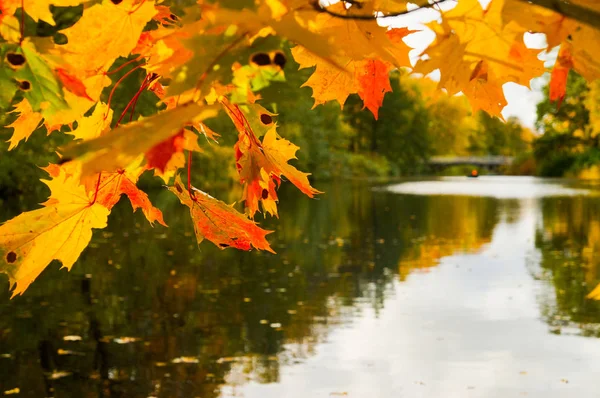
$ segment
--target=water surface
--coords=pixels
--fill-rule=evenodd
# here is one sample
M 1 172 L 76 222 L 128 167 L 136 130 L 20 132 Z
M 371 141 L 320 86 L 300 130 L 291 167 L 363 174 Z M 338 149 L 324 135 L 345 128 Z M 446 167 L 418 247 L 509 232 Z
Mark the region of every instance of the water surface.
M 600 207 L 594 189 L 567 181 L 490 177 L 481 179 L 451 178 L 373 187 L 365 185 L 320 185 L 327 192 L 319 201 L 306 199 L 292 190 L 283 189 L 280 220 L 262 222 L 277 232 L 270 239 L 278 255 L 217 250 L 208 243 L 196 246 L 187 212 L 166 191 L 154 197 L 171 228 L 151 227 L 124 202 L 113 210 L 107 230 L 97 232 L 91 245 L 69 274 L 53 263 L 24 295 L 11 300 L 5 288 L 0 294 L 0 393 L 19 388 L 20 396 L 91 397 L 503 397 L 595 397 L 600 366 L 600 303 L 584 298 L 599 281 Z

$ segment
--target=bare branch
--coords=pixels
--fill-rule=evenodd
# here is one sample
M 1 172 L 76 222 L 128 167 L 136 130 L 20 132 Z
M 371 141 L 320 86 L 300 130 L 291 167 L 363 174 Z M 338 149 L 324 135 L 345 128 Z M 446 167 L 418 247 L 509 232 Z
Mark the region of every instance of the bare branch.
M 597 29 L 600 27 L 600 12 L 595 11 L 563 0 L 518 0 L 525 4 L 535 5 L 546 8 L 561 14 L 569 18 L 573 19 Z M 366 20 L 375 20 L 401 16 L 420 11 L 420 10 L 432 8 L 448 1 L 457 1 L 455 0 L 438 0 L 411 10 L 407 10 L 390 13 L 363 14 L 355 13 L 344 14 L 333 11 L 320 4 L 318 0 L 312 0 L 311 4 L 317 11 L 326 13 L 332 16 L 343 19 Z M 359 10 L 362 3 L 355 0 L 346 0 L 346 2 L 351 4 Z
M 600 12 L 595 11 L 572 3 L 568 3 L 562 0 L 519 0 L 525 3 L 534 4 L 551 10 L 561 14 L 567 17 L 578 21 L 597 29 L 600 27 Z
M 438 0 L 411 10 L 406 10 L 397 12 L 389 13 L 363 14 L 344 14 L 332 11 L 326 7 L 321 5 L 318 1 L 311 2 L 313 6 L 317 11 L 326 13 L 332 16 L 343 19 L 364 20 L 374 20 L 395 17 L 414 13 L 426 9 L 432 8 L 448 1 L 457 1 L 455 0 Z M 352 1 L 345 1 L 352 4 L 354 4 L 359 8 L 357 5 L 362 3 Z

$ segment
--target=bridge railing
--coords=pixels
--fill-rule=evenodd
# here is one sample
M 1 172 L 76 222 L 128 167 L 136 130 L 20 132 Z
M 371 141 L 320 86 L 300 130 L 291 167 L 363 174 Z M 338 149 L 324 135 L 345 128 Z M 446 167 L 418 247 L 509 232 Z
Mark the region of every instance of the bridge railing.
M 438 156 L 430 157 L 428 164 L 441 166 L 462 165 L 496 166 L 508 165 L 512 164 L 514 157 L 508 156 Z

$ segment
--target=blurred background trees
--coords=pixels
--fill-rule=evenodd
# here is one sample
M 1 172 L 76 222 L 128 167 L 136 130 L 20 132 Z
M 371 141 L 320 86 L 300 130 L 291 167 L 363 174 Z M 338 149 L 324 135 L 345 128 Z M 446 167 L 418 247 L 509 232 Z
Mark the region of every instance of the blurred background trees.
M 600 126 L 600 82 L 589 85 L 575 72 L 570 73 L 565 101 L 559 106 L 548 99 L 548 87 L 544 87 L 544 99 L 538 106 L 537 133 L 525 127 L 514 117 L 503 122 L 482 112 L 473 115 L 467 100 L 462 96 L 448 96 L 436 90 L 436 82 L 422 78 L 416 79 L 400 71 L 393 72 L 391 78 L 393 92 L 386 94 L 378 120 L 362 109 L 362 103 L 357 96 L 351 97 L 343 108 L 333 102 L 313 108 L 310 88 L 300 87 L 312 71 L 308 69 L 298 70 L 284 41 L 280 46 L 287 56 L 284 81 L 275 81 L 259 92 L 262 104 L 278 114 L 279 133 L 299 146 L 297 165 L 301 169 L 312 171 L 314 179 L 383 178 L 432 174 L 426 163 L 431 156 L 481 156 L 492 155 L 515 156 L 515 163 L 504 173 L 549 176 L 574 176 L 588 178 L 600 176 L 596 164 L 600 162 L 599 138 Z M 37 167 L 56 160 L 54 155 L 48 155 L 48 145 L 56 147 L 70 139 L 61 133 L 53 133 L 50 141 L 44 140 L 42 128 L 27 143 L 0 159 L 0 190 L 14 195 L 27 195 L 44 187 L 31 183 L 44 176 Z M 221 135 L 220 145 L 202 142 L 204 153 L 196 156 L 194 175 L 204 180 L 198 182 L 208 189 L 231 185 L 236 177 L 232 147 L 237 137 L 235 129 L 225 117 L 208 121 L 209 127 Z M 142 116 L 156 109 L 156 100 L 149 91 L 138 104 L 135 112 Z M 131 78 L 119 89 L 138 88 L 144 76 L 141 72 L 138 77 Z M 464 174 L 469 167 L 444 169 L 443 174 Z M 0 133 L 0 146 L 5 146 L 11 129 L 3 129 Z M 159 184 L 148 176 L 142 183 Z M 9 122 L 14 114 L 5 114 L 4 119 Z

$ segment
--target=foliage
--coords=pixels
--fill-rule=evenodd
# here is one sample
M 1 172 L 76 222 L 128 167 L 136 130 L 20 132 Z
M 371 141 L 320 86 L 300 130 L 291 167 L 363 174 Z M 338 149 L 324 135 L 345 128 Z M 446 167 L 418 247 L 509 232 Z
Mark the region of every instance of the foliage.
M 478 123 L 474 135 L 471 135 L 471 153 L 478 153 L 490 155 L 499 155 L 510 156 L 522 153 L 528 149 L 533 135 L 529 130 L 522 127 L 516 118 L 510 118 L 505 124 L 497 119 L 491 117 L 485 113 L 481 112 L 477 115 Z
M 584 0 L 564 2 L 564 15 L 534 4 L 513 0 L 492 0 L 485 10 L 477 0 L 459 0 L 454 8 L 439 12 L 441 18 L 429 24 L 436 37 L 413 66 L 407 56 L 411 48 L 402 40 L 413 32 L 401 26 L 390 29 L 379 24 L 376 18 L 407 13 L 407 1 L 334 2 L 326 5 L 310 0 L 277 0 L 197 2 L 158 3 L 153 0 L 103 0 L 95 3 L 81 0 L 4 0 L 0 20 L 0 107 L 19 115 L 11 124 L 10 150 L 27 140 L 37 128 L 48 133 L 66 128 L 75 141 L 58 149 L 62 159 L 46 168 L 52 193 L 43 208 L 22 214 L 0 226 L 0 271 L 8 274 L 14 294 L 21 293 L 54 258 L 70 267 L 89 241 L 93 228 L 103 228 L 110 211 L 122 195 L 127 195 L 134 209 L 140 208 L 150 223 L 169 224 L 136 183 L 148 169 L 168 184 L 187 163 L 187 184 L 178 181 L 169 188 L 190 209 L 199 242 L 206 237 L 220 247 L 271 249 L 261 228 L 250 220 L 258 210 L 277 217 L 277 190 L 284 177 L 310 198 L 320 193 L 303 173 L 291 164 L 299 148 L 280 135 L 276 113 L 259 104 L 260 92 L 284 80 L 288 58 L 281 48 L 281 37 L 295 44 L 290 53 L 302 69 L 312 69 L 304 85 L 311 88 L 315 106 L 336 100 L 341 107 L 368 109 L 373 116 L 345 116 L 345 123 L 358 127 L 345 137 L 351 148 L 366 145 L 383 152 L 411 147 L 405 159 L 391 160 L 391 151 L 386 158 L 395 173 L 411 168 L 426 152 L 427 141 L 416 133 L 428 124 L 425 105 L 403 106 L 412 99 L 400 91 L 397 76 L 390 81 L 389 73 L 402 67 L 424 75 L 439 69 L 440 79 L 437 87 L 452 95 L 462 91 L 474 111 L 481 109 L 497 117 L 506 103 L 501 85 L 511 82 L 528 86 L 530 79 L 545 72 L 537 49 L 527 48 L 522 40 L 527 31 L 546 33 L 549 48 L 561 46 L 552 81 L 553 98 L 562 99 L 563 78 L 574 68 L 589 81 L 596 79 L 600 72 L 595 56 L 600 51 L 600 32 L 591 27 L 589 16 L 572 12 L 571 3 L 587 7 L 593 15 L 600 10 L 598 4 Z M 216 143 L 227 131 L 210 129 L 210 120 L 220 113 L 227 115 L 238 133 L 222 141 L 233 141 L 235 165 L 242 188 L 245 215 L 191 186 L 202 177 L 191 173 L 192 154 L 202 150 L 197 141 L 198 134 Z M 402 115 L 403 130 L 389 120 L 397 105 L 411 111 Z M 307 134 L 303 119 L 298 119 L 296 135 Z M 366 163 L 367 158 L 355 157 L 348 163 Z M 487 148 L 496 152 L 500 145 L 494 140 Z M 400 95 L 386 96 L 394 87 Z M 388 168 L 382 160 L 377 168 Z
M 598 88 L 596 82 L 589 87 L 584 78 L 575 73 L 571 73 L 566 84 L 566 100 L 559 106 L 552 103 L 550 99 L 551 83 L 544 88 L 544 100 L 538 104 L 537 115 L 537 127 L 544 131 L 543 135 L 536 139 L 533 144 L 533 154 L 538 165 L 537 175 L 546 176 L 578 175 L 598 163 L 599 158 L 600 144 L 598 133 L 600 126 L 597 117 L 597 109 Z

